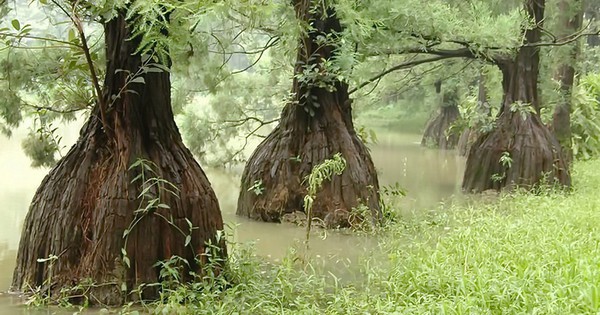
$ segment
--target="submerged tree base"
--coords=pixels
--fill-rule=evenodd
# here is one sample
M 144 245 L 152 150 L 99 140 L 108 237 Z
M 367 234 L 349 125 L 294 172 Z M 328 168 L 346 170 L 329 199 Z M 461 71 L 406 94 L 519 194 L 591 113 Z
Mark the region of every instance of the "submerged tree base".
M 305 120 L 288 117 L 289 122 L 295 121 L 298 125 L 294 125 L 293 130 L 280 125 L 260 144 L 249 160 L 243 172 L 240 196 L 238 200 L 237 214 L 257 220 L 269 222 L 280 222 L 282 217 L 286 214 L 304 210 L 304 197 L 308 194 L 306 179 L 313 167 L 332 157 L 337 153 L 341 153 L 346 162 L 346 168 L 340 176 L 335 176 L 329 181 L 324 183 L 316 196 L 312 211 L 313 217 L 322 219 L 327 227 L 347 227 L 353 209 L 363 205 L 371 209 L 374 220 L 379 220 L 380 215 L 377 177 L 373 163 L 366 147 L 360 140 L 353 129 L 349 129 L 347 124 L 352 118 L 342 116 L 342 111 L 334 104 L 330 104 L 330 109 L 319 118 Z M 289 104 L 284 111 L 283 117 L 290 115 L 307 115 L 301 107 Z M 308 121 L 311 125 L 305 126 Z M 289 112 L 300 112 L 293 114 Z
M 450 129 L 453 124 L 460 116 L 458 107 L 454 106 L 445 106 L 440 108 L 439 113 L 435 118 L 428 122 L 421 143 L 424 146 L 442 149 L 454 149 L 458 143 L 459 137 L 458 135 L 451 132 Z
M 141 285 L 160 282 L 159 269 L 154 263 L 170 259 L 174 254 L 183 258 L 190 264 L 184 269 L 201 271 L 196 259 L 207 262 L 205 254 L 210 252 L 205 243 L 211 241 L 223 250 L 219 255 L 225 256 L 224 242 L 217 242 L 217 235 L 223 228 L 218 203 L 206 177 L 190 153 L 180 141 L 150 142 L 144 151 L 127 150 L 118 155 L 100 130 L 99 119 L 92 117 L 90 122 L 84 127 L 79 141 L 45 178 L 35 195 L 24 224 L 13 281 L 13 290 L 26 291 L 39 287 L 54 297 L 60 296 L 63 289 L 81 286 L 91 304 L 121 305 L 129 293 Z M 157 288 L 145 287 L 139 295 L 145 299 L 158 298 Z M 150 171 L 150 165 L 140 165 L 130 170 L 130 165 L 138 158 L 144 158 L 156 165 L 157 169 Z M 153 188 L 150 182 L 142 183 L 152 177 L 172 183 L 174 187 L 157 183 Z M 174 194 L 165 192 L 175 188 L 179 190 Z M 148 205 L 158 199 L 154 206 Z M 87 288 L 81 283 L 90 283 Z M 143 196 L 139 195 L 148 188 Z
M 292 91 L 293 99 L 283 108 L 280 123 L 256 149 L 249 159 L 243 171 L 237 214 L 261 221 L 280 222 L 284 214 L 312 209 L 309 217 L 322 219 L 328 227 L 345 227 L 350 225 L 351 217 L 365 207 L 369 210 L 371 218 L 363 217 L 363 221 L 371 219 L 377 225 L 381 218 L 377 173 L 368 150 L 356 133 L 352 119 L 352 109 L 347 84 L 334 75 L 327 76 L 331 82 L 315 82 L 304 74 L 312 69 L 326 69 L 325 61 L 334 59 L 339 52 L 337 46 L 328 41 L 324 45 L 322 38 L 338 39 L 343 30 L 333 5 L 317 4 L 310 1 L 294 0 L 294 7 L 297 20 L 312 26 L 300 39 Z M 322 187 L 310 196 L 313 201 L 311 205 L 305 204 L 304 199 L 309 192 L 307 178 L 314 168 L 339 153 L 346 163 L 343 172 L 322 183 Z
M 537 185 L 549 185 L 570 186 L 570 176 L 567 165 L 562 155 L 560 146 L 550 131 L 541 122 L 537 115 L 528 115 L 525 119 L 519 113 L 504 112 L 499 119 L 497 127 L 489 133 L 481 136 L 472 146 L 469 153 L 463 183 L 463 190 L 467 192 L 480 192 L 490 189 L 499 190 L 505 188 L 511 189 L 517 187 L 530 189 Z
M 154 71 L 143 74 L 144 84 L 137 83 L 123 86 L 124 82 L 133 81 L 127 74 L 138 72 L 143 64 L 136 39 L 130 39 L 131 33 L 124 12 L 105 24 L 106 55 L 108 60 L 104 88 L 105 104 L 111 104 L 110 110 L 103 113 L 100 101 L 95 107 L 81 132 L 77 142 L 44 179 L 34 196 L 23 226 L 12 285 L 14 291 L 42 290 L 51 297 L 60 297 L 64 289 L 81 287 L 80 297 L 86 297 L 91 304 L 116 305 L 124 303 L 127 298 L 155 299 L 159 297 L 159 287 L 154 285 L 165 279 L 156 263 L 180 256 L 178 269 L 184 281 L 194 279 L 190 272 L 200 275 L 209 270 L 204 268 L 211 258 L 221 262 L 226 256 L 224 239 L 220 238 L 223 224 L 217 199 L 203 171 L 182 141 L 173 117 L 170 95 L 170 76 L 168 71 Z M 211 273 L 219 273 L 221 266 L 214 265 Z M 133 166 L 140 159 L 147 161 Z

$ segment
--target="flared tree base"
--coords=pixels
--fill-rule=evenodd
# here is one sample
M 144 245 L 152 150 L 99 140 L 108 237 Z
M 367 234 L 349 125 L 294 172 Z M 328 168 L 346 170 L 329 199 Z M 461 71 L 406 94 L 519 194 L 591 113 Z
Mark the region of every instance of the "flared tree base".
M 463 183 L 463 190 L 467 192 L 481 192 L 489 189 L 500 190 L 505 188 L 512 189 L 517 187 L 531 189 L 538 185 L 558 185 L 562 187 L 569 187 L 571 182 L 569 171 L 561 152 L 560 146 L 550 131 L 544 126 L 536 115 L 529 115 L 524 119 L 520 114 L 508 112 L 502 115 L 499 119 L 497 127 L 489 133 L 481 136 L 472 146 L 469 153 Z
M 79 285 L 80 289 L 65 294 L 81 296 L 73 301 L 78 303 L 85 296 L 91 304 L 120 305 L 128 298 L 154 299 L 158 297 L 158 289 L 147 285 L 160 282 L 160 268 L 154 265 L 175 255 L 186 259 L 189 264 L 182 269 L 183 279 L 189 278 L 187 271 L 201 272 L 201 264 L 207 263 L 208 241 L 221 250 L 216 258 L 223 258 L 226 254 L 223 240 L 218 240 L 217 233 L 224 228 L 217 200 L 204 173 L 177 136 L 142 140 L 116 131 L 117 138 L 128 142 L 109 141 L 101 130 L 99 121 L 93 116 L 83 129 L 79 140 L 43 181 L 35 195 L 24 224 L 13 281 L 13 290 L 22 291 L 38 288 L 56 298 L 65 295 L 62 291 Z M 129 168 L 140 157 L 153 163 L 154 172 L 142 165 Z M 160 178 L 173 184 L 176 190 L 168 184 L 157 184 L 144 191 L 153 182 L 150 178 Z M 141 293 L 130 294 L 131 290 L 142 288 Z M 153 206 L 149 206 L 153 199 L 160 200 Z
M 459 135 L 449 132 L 452 125 L 460 116 L 459 109 L 455 106 L 447 106 L 441 108 L 438 115 L 433 119 L 428 122 L 421 143 L 421 145 L 434 148 L 445 149 L 454 149 L 458 143 Z
M 321 122 L 308 129 L 294 130 L 286 130 L 279 126 L 260 144 L 247 163 L 243 173 L 240 196 L 238 202 L 237 214 L 257 220 L 271 222 L 280 222 L 283 215 L 297 211 L 305 211 L 303 200 L 307 193 L 307 183 L 305 179 L 314 167 L 339 152 L 346 161 L 346 167 L 342 175 L 333 177 L 331 181 L 324 182 L 316 197 L 312 211 L 313 217 L 322 219 L 327 227 L 348 227 L 354 221 L 367 219 L 378 221 L 381 216 L 379 205 L 379 190 L 376 172 L 368 150 L 353 131 L 348 129 L 339 112 L 333 111 L 322 117 Z M 369 211 L 360 211 L 362 206 Z

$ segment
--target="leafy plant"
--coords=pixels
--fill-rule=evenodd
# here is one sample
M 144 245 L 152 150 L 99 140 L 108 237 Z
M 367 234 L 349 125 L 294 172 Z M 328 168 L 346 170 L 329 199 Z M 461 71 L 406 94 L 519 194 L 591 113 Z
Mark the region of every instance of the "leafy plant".
M 506 168 L 510 168 L 512 165 L 513 160 L 512 159 L 509 152 L 505 151 L 506 152 L 503 152 L 499 160 L 500 164 L 504 166 Z
M 264 191 L 265 189 L 262 180 L 256 180 L 252 186 L 248 188 L 248 191 L 252 191 L 256 196 L 261 195 Z
M 469 94 L 465 95 L 459 104 L 460 118 L 452 124 L 449 130 L 450 133 L 458 134 L 466 129 L 477 130 L 483 133 L 486 133 L 490 131 L 495 127 L 496 119 L 499 110 L 499 106 L 493 106 L 490 101 L 487 100 L 482 102 L 478 100 L 477 90 L 471 90 Z
M 146 215 L 155 215 L 161 218 L 185 237 L 185 242 L 184 246 L 191 246 L 192 236 L 193 229 L 197 229 L 187 217 L 185 219 L 188 225 L 188 230 L 184 231 L 176 224 L 173 216 L 160 213 L 158 210 L 163 209 L 170 210 L 170 206 L 164 203 L 165 193 L 179 199 L 179 189 L 172 183 L 158 176 L 155 170 L 158 167 L 151 161 L 140 158 L 135 161 L 128 169 L 139 173 L 132 179 L 132 183 L 137 182 L 141 182 L 141 190 L 138 195 L 139 203 L 139 207 L 134 211 L 135 217 L 123 233 L 124 244 L 121 249 L 123 266 L 127 268 L 131 268 L 131 263 L 127 251 L 127 245 L 129 236 L 135 227 Z M 127 290 L 125 282 L 122 282 L 122 292 Z
M 324 181 L 331 180 L 334 175 L 341 175 L 346 167 L 346 160 L 341 155 L 341 153 L 336 153 L 331 159 L 327 159 L 314 167 L 309 175 L 305 178 L 304 182 L 306 182 L 308 190 L 304 198 L 304 209 L 307 217 L 306 234 L 305 242 L 307 247 L 309 243 L 312 219 L 312 209 L 318 191 L 321 187 Z
M 377 239 L 377 246 L 369 247 L 364 256 L 347 269 L 326 271 L 318 269 L 315 261 L 305 261 L 305 267 L 298 265 L 297 252 L 292 249 L 278 261 L 269 261 L 258 256 L 252 244 L 229 243 L 230 255 L 224 274 L 207 276 L 203 281 L 183 282 L 177 280 L 166 286 L 161 300 L 138 307 L 126 308 L 123 312 L 145 312 L 155 314 L 448 314 L 588 314 L 595 314 L 600 307 L 599 280 L 597 265 L 600 252 L 596 221 L 600 220 L 600 200 L 595 197 L 600 180 L 597 171 L 600 163 L 594 160 L 575 164 L 574 169 L 580 183 L 569 196 L 551 191 L 545 194 L 516 192 L 493 200 L 476 200 L 465 205 L 457 203 L 434 209 L 423 216 L 399 220 Z M 213 281 L 224 285 L 208 291 L 204 281 Z M 359 278 L 351 281 L 343 275 L 354 270 Z M 178 263 L 167 261 L 164 268 L 175 269 Z M 175 276 L 175 270 L 164 270 L 168 274 Z
M 372 129 L 361 125 L 356 128 L 356 132 L 359 137 L 362 141 L 363 143 L 368 144 L 377 144 L 378 141 L 376 132 Z
M 527 119 L 528 115 L 535 114 L 535 110 L 530 104 L 519 101 L 516 101 L 510 105 L 510 110 L 519 114 L 523 120 Z
M 510 155 L 510 153 L 505 151 L 505 153 L 504 151 L 499 159 L 499 163 L 503 166 L 504 171 L 502 173 L 498 173 L 492 174 L 492 178 L 491 176 L 492 181 L 499 182 L 505 179 L 506 177 L 506 170 L 510 168 L 512 165 L 513 160 L 512 159 Z
M 586 160 L 595 157 L 600 156 L 600 74 L 589 74 L 581 78 L 579 85 L 574 89 L 572 105 L 571 121 L 572 143 L 573 154 L 576 159 Z

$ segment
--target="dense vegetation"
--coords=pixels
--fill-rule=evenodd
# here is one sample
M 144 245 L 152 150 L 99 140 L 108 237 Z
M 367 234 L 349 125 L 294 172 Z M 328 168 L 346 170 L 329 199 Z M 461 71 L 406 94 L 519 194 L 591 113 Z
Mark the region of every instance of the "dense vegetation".
M 588 313 L 600 309 L 595 267 L 596 242 L 593 188 L 600 179 L 591 172 L 600 157 L 600 49 L 597 1 L 566 0 L 404 1 L 386 0 L 200 1 L 44 1 L 0 3 L 0 132 L 8 136 L 21 124 L 31 127 L 22 147 L 36 166 L 52 167 L 36 192 L 24 223 L 12 288 L 33 294 L 32 303 L 123 305 L 133 313 L 140 305 L 162 313 L 530 313 Z M 403 217 L 395 199 L 406 193 L 399 187 L 382 187 L 368 145 L 377 139 L 376 129 L 423 131 L 422 145 L 467 156 L 462 186 L 465 193 L 483 193 L 416 217 Z M 266 262 L 243 244 L 227 244 L 219 202 L 200 164 L 242 171 L 237 214 L 256 220 L 279 223 L 294 215 L 307 230 L 303 248 L 296 248 L 281 262 Z M 351 270 L 361 270 L 352 281 L 320 267 L 309 251 L 312 224 L 378 239 L 380 245 Z M 78 141 L 68 150 L 56 134 L 59 123 L 77 120 L 84 121 Z
M 227 276 L 211 278 L 204 282 L 180 286 L 175 278 L 163 285 L 167 288 L 162 301 L 148 306 L 159 312 L 187 314 L 266 314 L 524 314 L 595 314 L 600 308 L 598 261 L 600 236 L 598 230 L 600 200 L 595 197 L 600 178 L 597 171 L 600 161 L 576 162 L 573 173 L 577 180 L 571 194 L 558 193 L 547 187 L 540 187 L 535 194 L 520 192 L 480 200 L 476 198 L 466 204 L 437 208 L 426 214 L 411 218 L 400 218 L 380 233 L 379 247 L 366 249 L 361 261 L 347 270 L 329 273 L 321 268 L 322 260 L 314 257 L 308 260 L 298 251 L 292 251 L 280 262 L 268 262 L 252 253 L 253 249 L 246 244 L 232 244 Z M 229 289 L 208 292 L 210 287 L 216 284 Z

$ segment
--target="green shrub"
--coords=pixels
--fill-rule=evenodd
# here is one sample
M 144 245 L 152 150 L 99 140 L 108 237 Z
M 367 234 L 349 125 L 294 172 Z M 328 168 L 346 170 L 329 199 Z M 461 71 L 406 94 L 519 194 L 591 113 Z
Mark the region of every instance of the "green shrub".
M 580 84 L 574 89 L 573 97 L 571 118 L 572 142 L 573 153 L 575 158 L 586 160 L 600 155 L 600 74 L 589 74 L 581 79 Z

